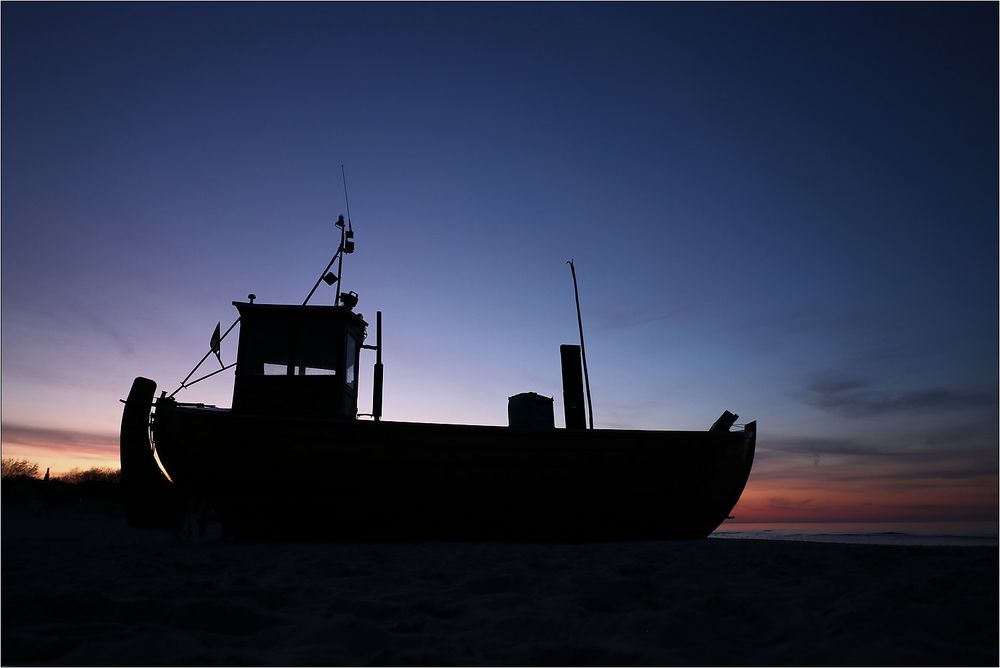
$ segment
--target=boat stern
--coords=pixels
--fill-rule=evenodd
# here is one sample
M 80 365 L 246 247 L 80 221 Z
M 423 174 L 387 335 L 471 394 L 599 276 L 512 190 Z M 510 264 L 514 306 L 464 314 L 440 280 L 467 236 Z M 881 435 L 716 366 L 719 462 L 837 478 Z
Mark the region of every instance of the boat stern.
M 124 407 L 120 433 L 120 453 L 122 498 L 127 521 L 132 527 L 149 528 L 180 528 L 183 522 L 184 507 L 180 494 L 164 474 L 155 460 L 149 434 L 150 413 L 157 383 L 147 378 L 137 377 L 133 383 Z

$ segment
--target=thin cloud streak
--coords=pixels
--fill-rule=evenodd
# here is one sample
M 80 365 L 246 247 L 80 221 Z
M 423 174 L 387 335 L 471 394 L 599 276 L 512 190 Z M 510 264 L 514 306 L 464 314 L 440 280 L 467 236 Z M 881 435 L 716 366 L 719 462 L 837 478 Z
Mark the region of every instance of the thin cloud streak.
M 877 484 L 880 488 L 910 487 L 919 482 L 922 487 L 938 486 L 953 487 L 960 484 L 973 488 L 996 491 L 999 456 L 991 436 L 970 429 L 963 432 L 964 440 L 956 439 L 949 448 L 932 447 L 901 434 L 891 443 L 867 442 L 860 439 L 784 436 L 770 437 L 760 443 L 751 480 L 779 486 L 804 484 L 808 486 L 844 486 Z
M 970 391 L 936 387 L 896 392 L 874 389 L 869 381 L 855 377 L 823 377 L 810 382 L 800 394 L 801 400 L 808 405 L 847 417 L 868 417 L 890 413 L 921 412 L 939 412 L 981 408 L 997 404 L 997 393 L 992 391 Z
M 4 422 L 0 434 L 0 438 L 5 446 L 18 446 L 48 451 L 54 454 L 104 457 L 117 456 L 119 447 L 119 434 L 43 428 L 20 424 Z

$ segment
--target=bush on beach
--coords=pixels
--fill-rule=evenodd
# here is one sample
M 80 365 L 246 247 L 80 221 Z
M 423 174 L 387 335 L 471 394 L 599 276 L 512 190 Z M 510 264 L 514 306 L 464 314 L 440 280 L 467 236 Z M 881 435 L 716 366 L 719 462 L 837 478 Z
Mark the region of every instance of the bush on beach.
M 83 470 L 76 468 L 58 478 L 59 479 L 72 484 L 93 485 L 114 485 L 118 484 L 120 477 L 120 469 L 116 469 L 109 467 L 93 467 L 89 469 Z
M 74 506 L 109 512 L 121 511 L 120 486 L 120 470 L 109 467 L 94 467 L 83 470 L 76 468 L 60 476 L 40 478 L 38 464 L 24 459 L 2 458 L 2 498 L 5 503 L 51 506 Z
M 0 463 L 0 469 L 2 469 L 2 479 L 5 481 L 22 478 L 28 478 L 35 479 L 39 477 L 39 468 L 38 464 L 25 459 L 5 458 Z

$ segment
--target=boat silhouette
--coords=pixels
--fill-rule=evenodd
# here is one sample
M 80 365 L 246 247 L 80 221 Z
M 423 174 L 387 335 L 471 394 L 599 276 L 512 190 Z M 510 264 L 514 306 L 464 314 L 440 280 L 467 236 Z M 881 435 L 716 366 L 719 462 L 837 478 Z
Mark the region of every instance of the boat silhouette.
M 221 519 L 224 533 L 250 536 L 356 540 L 631 540 L 705 537 L 727 519 L 746 486 L 755 451 L 756 421 L 733 431 L 737 416 L 727 411 L 706 431 L 664 431 L 585 428 L 580 345 L 561 345 L 565 428 L 554 427 L 553 400 L 528 391 L 508 398 L 509 427 L 383 421 L 381 311 L 376 316 L 376 343 L 367 344 L 368 324 L 356 310 L 357 293 L 340 293 L 344 255 L 354 251 L 353 229 L 340 218 L 341 243 L 303 305 L 257 303 L 253 295 L 236 303 L 240 323 L 237 363 L 225 367 L 219 353 L 224 334 L 217 325 L 204 361 L 215 354 L 222 368 L 189 383 L 193 370 L 178 390 L 235 365 L 232 408 L 181 402 L 165 392 L 155 398 L 156 382 L 137 376 L 124 406 L 121 430 L 121 478 L 127 521 L 135 527 L 178 527 L 194 513 Z M 361 348 L 375 350 L 372 415 L 357 415 Z M 322 281 L 338 287 L 334 305 L 309 305 L 310 299 Z M 329 271 L 339 258 L 338 276 Z

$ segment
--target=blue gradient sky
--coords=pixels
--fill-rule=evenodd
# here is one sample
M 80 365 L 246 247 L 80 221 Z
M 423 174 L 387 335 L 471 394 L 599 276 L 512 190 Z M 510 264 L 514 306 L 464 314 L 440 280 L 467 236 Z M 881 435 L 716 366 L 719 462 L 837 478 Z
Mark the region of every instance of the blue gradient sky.
M 753 519 L 997 518 L 998 348 L 998 52 L 996 4 L 437 4 L 4 4 L 2 8 L 2 411 L 4 456 L 26 456 L 54 469 L 116 463 L 120 403 L 135 375 L 146 375 L 171 391 L 205 351 L 213 326 L 237 317 L 229 302 L 254 291 L 262 302 L 301 302 L 337 244 L 333 219 L 345 211 L 339 166 L 346 163 L 358 249 L 345 268 L 345 287 L 361 293 L 360 312 L 384 311 L 387 419 L 505 424 L 507 396 L 529 390 L 556 397 L 557 424 L 562 421 L 558 344 L 578 340 L 568 258 L 578 265 L 597 427 L 706 428 L 725 408 L 760 423 L 759 458 L 738 514 Z M 182 398 L 229 405 L 231 375 L 183 391 Z M 361 411 L 370 408 L 370 363 L 366 357 Z M 226 339 L 223 358 L 234 359 L 236 341 Z

